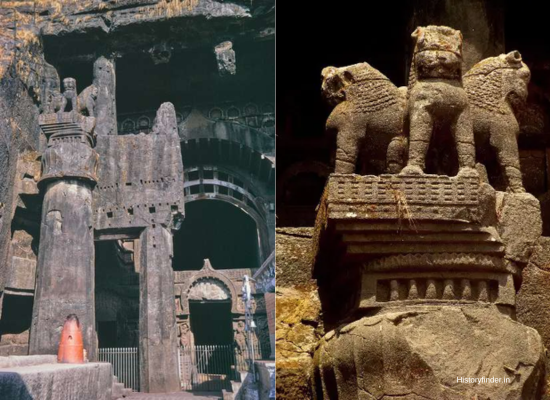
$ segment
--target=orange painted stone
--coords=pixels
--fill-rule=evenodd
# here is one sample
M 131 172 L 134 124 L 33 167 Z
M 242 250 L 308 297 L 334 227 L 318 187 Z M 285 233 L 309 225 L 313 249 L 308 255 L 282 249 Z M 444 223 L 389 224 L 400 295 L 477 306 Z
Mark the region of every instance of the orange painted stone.
M 84 353 L 82 333 L 78 317 L 74 314 L 70 314 L 65 321 L 61 337 L 58 353 L 58 362 L 63 363 L 84 363 Z

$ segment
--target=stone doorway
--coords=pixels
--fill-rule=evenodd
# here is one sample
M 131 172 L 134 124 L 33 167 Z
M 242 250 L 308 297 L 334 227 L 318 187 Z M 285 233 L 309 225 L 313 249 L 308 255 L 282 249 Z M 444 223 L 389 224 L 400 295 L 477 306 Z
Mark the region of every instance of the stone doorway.
M 106 241 L 96 242 L 95 306 L 96 316 L 96 326 L 99 348 L 137 348 L 139 340 L 139 275 L 134 264 L 133 241 L 122 241 Z
M 180 348 L 180 376 L 183 390 L 217 392 L 231 389 L 231 380 L 235 380 L 235 365 L 232 324 L 231 301 L 189 301 L 191 334 L 194 339 L 185 341 Z
M 233 343 L 232 317 L 231 312 L 231 301 L 190 301 L 190 315 L 191 329 L 194 335 L 196 345 L 228 345 Z

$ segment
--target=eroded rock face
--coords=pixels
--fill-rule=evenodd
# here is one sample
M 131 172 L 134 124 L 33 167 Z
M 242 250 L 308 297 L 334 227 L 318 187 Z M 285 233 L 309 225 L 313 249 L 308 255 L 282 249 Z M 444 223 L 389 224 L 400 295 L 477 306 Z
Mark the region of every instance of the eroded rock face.
M 473 399 L 538 399 L 541 394 L 545 357 L 544 344 L 536 331 L 510 319 L 490 307 L 429 307 L 389 312 L 370 317 L 365 317 L 326 334 L 321 341 L 316 355 L 315 386 L 315 398 L 334 399 Z M 496 383 L 475 384 L 457 381 L 459 377 L 476 379 L 487 378 L 501 379 Z
M 506 257 L 511 260 L 525 265 L 529 259 L 534 245 L 542 234 L 542 221 L 539 201 L 535 197 L 528 193 L 514 194 L 501 192 L 497 192 L 497 198 L 496 205 L 498 222 L 497 227 L 498 232 L 506 246 Z
M 318 341 L 322 335 L 321 317 L 320 313 L 321 307 L 316 285 L 311 278 L 311 246 L 312 228 L 277 228 L 277 278 L 276 301 L 276 367 L 277 371 L 276 386 L 277 397 L 289 399 L 312 399 L 311 380 L 311 374 L 313 367 L 313 354 Z
M 311 373 L 313 365 L 312 357 L 316 346 L 321 334 L 319 327 L 320 311 L 320 304 L 315 286 L 311 286 L 309 291 L 289 288 L 277 288 L 276 297 L 276 321 L 277 395 L 288 399 L 311 398 Z
M 517 317 L 520 322 L 530 327 L 534 328 L 540 333 L 545 347 L 550 349 L 550 309 L 544 305 L 550 304 L 550 238 L 546 237 L 541 237 L 534 247 L 533 253 L 526 268 L 522 270 L 522 284 L 517 296 Z

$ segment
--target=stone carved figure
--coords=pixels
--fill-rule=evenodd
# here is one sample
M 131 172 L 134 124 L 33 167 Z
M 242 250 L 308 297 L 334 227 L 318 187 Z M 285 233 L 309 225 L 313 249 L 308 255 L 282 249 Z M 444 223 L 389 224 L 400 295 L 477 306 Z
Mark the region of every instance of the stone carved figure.
M 527 96 L 527 87 L 530 77 L 530 70 L 522 61 L 521 54 L 516 51 L 483 60 L 472 67 L 464 76 L 464 86 L 469 98 L 473 114 L 473 124 L 478 161 L 483 162 L 485 157 L 492 147 L 495 151 L 498 163 L 507 185 L 507 190 L 514 193 L 520 193 L 525 192 L 522 181 L 517 140 L 519 132 L 519 126 L 514 111 L 514 106 L 526 100 Z
M 409 151 L 408 164 L 402 172 L 408 174 L 420 174 L 424 172 L 426 157 L 435 126 L 446 129 L 450 132 L 456 147 L 460 175 L 475 175 L 475 150 L 472 118 L 467 94 L 462 85 L 462 35 L 460 31 L 441 26 L 417 27 L 412 36 L 416 41 L 409 79 L 407 113 L 408 111 Z
M 67 108 L 68 102 L 70 101 L 73 111 L 78 111 L 78 98 L 76 82 L 75 78 L 63 78 L 63 84 L 64 88 L 63 97 L 61 101 L 60 112 L 65 112 Z
M 245 326 L 244 322 L 240 321 L 239 321 L 234 331 L 234 340 L 236 348 L 238 354 L 242 354 L 246 352 L 247 346 L 247 339 L 245 330 Z
M 98 93 L 97 86 L 91 85 L 86 88 L 79 94 L 77 94 L 77 89 L 76 80 L 73 78 L 65 78 L 63 81 L 64 91 L 59 102 L 54 99 L 53 104 L 54 104 L 53 109 L 56 112 L 66 112 L 68 103 L 71 102 L 71 110 L 83 115 L 85 110 L 88 116 L 94 116 L 95 107 L 95 103 Z
M 190 327 L 188 323 L 187 322 L 183 322 L 180 326 L 180 344 L 182 348 L 187 348 L 194 347 L 195 343 L 194 339 L 194 335 L 190 329 Z
M 78 112 L 82 114 L 85 110 L 88 116 L 94 116 L 95 110 L 95 106 L 98 94 L 98 88 L 94 85 L 90 85 L 81 92 L 78 96 L 78 106 L 79 104 Z
M 49 64 L 45 63 L 43 66 L 43 84 L 41 87 L 42 92 L 41 97 L 42 100 L 40 112 L 44 114 L 49 114 L 57 112 L 61 106 L 63 96 L 60 92 L 60 81 L 59 76 L 55 68 Z
M 326 123 L 327 130 L 335 131 L 337 138 L 336 162 L 335 173 L 355 173 L 356 165 L 361 149 L 365 154 L 365 159 L 375 161 L 374 170 L 378 173 L 397 173 L 402 169 L 403 157 L 406 147 L 406 141 L 403 135 L 403 118 L 406 100 L 405 96 L 406 88 L 398 88 L 384 75 L 366 63 L 361 63 L 342 68 L 328 67 L 322 70 L 322 93 L 325 99 L 331 106 L 335 106 Z M 377 156 L 387 157 L 376 161 Z
M 188 383 L 193 382 L 197 374 L 196 366 L 195 347 L 194 333 L 190 329 L 189 322 L 183 322 L 180 326 L 179 333 L 180 331 L 180 340 L 181 352 L 180 357 L 182 358 L 181 362 L 182 368 L 182 380 Z

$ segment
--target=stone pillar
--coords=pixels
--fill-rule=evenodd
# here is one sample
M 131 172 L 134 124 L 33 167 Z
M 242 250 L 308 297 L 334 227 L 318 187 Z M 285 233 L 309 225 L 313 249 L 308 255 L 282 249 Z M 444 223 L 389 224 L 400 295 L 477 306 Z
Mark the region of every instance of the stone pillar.
M 140 379 L 142 392 L 159 393 L 175 392 L 180 390 L 180 382 L 178 374 L 178 361 L 177 357 L 178 339 L 175 313 L 174 296 L 174 281 L 172 265 L 172 235 L 169 230 L 159 225 L 154 224 L 143 231 L 140 240 L 140 327 Z
M 71 112 L 67 113 L 40 115 L 41 128 L 48 138 L 48 148 L 43 155 L 43 169 L 40 185 L 46 190 L 43 205 L 37 271 L 36 290 L 30 336 L 29 354 L 57 354 L 59 342 L 64 321 L 69 314 L 76 314 L 80 321 L 83 335 L 84 347 L 90 360 L 96 360 L 97 340 L 95 329 L 95 288 L 94 275 L 95 271 L 93 227 L 92 222 L 92 188 L 96 181 L 95 174 L 98 156 L 92 148 L 93 142 L 91 134 L 94 122 L 94 118 L 87 118 Z
M 276 218 L 275 211 L 270 209 L 267 213 L 267 226 L 269 238 L 269 244 L 272 252 L 275 250 L 275 236 L 276 222 Z M 269 201 L 273 202 L 276 200 L 273 198 Z
M 94 64 L 94 77 L 93 84 L 97 90 L 97 96 L 95 108 L 95 115 L 97 122 L 96 134 L 100 136 L 103 135 L 118 135 L 117 127 L 116 96 L 116 81 L 115 62 L 104 57 L 99 57 Z
M 463 73 L 467 72 L 474 64 L 488 57 L 497 56 L 505 51 L 504 32 L 504 13 L 502 1 L 480 0 L 416 0 L 414 4 L 414 11 L 410 22 L 409 31 L 413 32 L 417 26 L 436 25 L 448 26 L 461 31 L 463 35 Z

